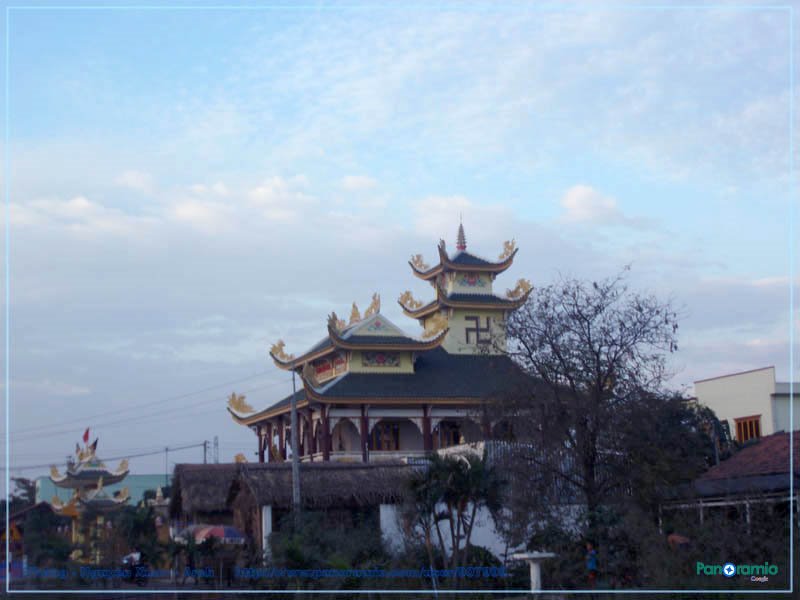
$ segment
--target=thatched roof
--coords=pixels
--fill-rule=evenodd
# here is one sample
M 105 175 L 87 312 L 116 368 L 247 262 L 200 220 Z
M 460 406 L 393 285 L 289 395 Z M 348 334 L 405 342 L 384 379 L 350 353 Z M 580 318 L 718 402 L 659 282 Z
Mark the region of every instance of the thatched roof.
M 174 469 L 173 482 L 170 503 L 170 515 L 176 516 L 182 513 L 190 514 L 196 512 L 220 512 L 229 510 L 226 502 L 228 492 L 233 481 L 237 474 L 238 463 L 225 463 L 223 464 L 177 464 Z
M 300 464 L 301 496 L 303 506 L 310 508 L 369 506 L 400 502 L 405 492 L 407 479 L 415 467 L 400 462 L 356 463 L 321 462 Z M 281 463 L 240 464 L 239 472 L 230 489 L 229 504 L 241 492 L 252 494 L 258 505 L 269 505 L 280 508 L 291 507 L 292 497 L 291 463 Z

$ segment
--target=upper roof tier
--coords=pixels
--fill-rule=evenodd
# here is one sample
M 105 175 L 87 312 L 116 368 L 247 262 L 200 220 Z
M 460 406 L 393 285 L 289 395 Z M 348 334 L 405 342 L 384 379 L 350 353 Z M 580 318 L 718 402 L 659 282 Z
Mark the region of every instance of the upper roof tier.
M 409 336 L 380 314 L 380 296 L 374 293 L 372 303 L 362 319 L 354 302 L 349 325 L 339 318 L 334 311 L 329 316 L 327 325 L 328 335 L 302 354 L 296 357 L 285 352 L 285 344 L 281 339 L 271 347 L 270 356 L 278 367 L 286 370 L 301 369 L 307 363 L 334 353 L 338 350 L 350 350 L 405 351 L 416 352 L 434 349 L 440 345 L 446 334 L 446 329 L 431 339 L 422 340 Z
M 127 458 L 121 461 L 116 470 L 112 471 L 95 455 L 98 441 L 96 438 L 92 444 L 85 443 L 83 448 L 76 444 L 75 454 L 76 460 L 67 464 L 67 473 L 60 474 L 56 466 L 50 466 L 50 478 L 57 487 L 75 489 L 102 488 L 103 485 L 110 485 L 120 482 L 129 474 Z M 88 440 L 88 428 L 83 439 Z
M 510 267 L 517 252 L 515 240 L 505 241 L 504 250 L 499 256 L 497 261 L 491 261 L 466 251 L 466 242 L 463 236 L 463 226 L 459 227 L 459 240 L 457 246 L 457 252 L 452 256 L 448 255 L 444 240 L 440 240 L 437 248 L 440 261 L 435 266 L 431 267 L 424 262 L 421 254 L 414 255 L 409 262 L 413 272 L 418 277 L 427 281 L 434 280 L 439 274 L 447 272 L 481 272 L 497 274 L 501 273 Z

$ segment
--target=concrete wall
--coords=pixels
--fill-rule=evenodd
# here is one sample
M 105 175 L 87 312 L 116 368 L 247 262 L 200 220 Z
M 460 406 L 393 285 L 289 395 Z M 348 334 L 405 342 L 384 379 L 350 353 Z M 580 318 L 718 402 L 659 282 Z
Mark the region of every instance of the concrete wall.
M 491 515 L 487 509 L 481 507 L 476 514 L 476 520 L 471 539 L 471 544 L 484 547 L 501 559 L 507 551 L 506 543 L 496 530 Z M 388 551 L 397 552 L 403 548 L 404 540 L 403 536 L 402 517 L 397 505 L 381 505 L 380 512 L 381 533 Z M 440 526 L 448 553 L 451 550 L 449 524 L 443 520 Z M 422 531 L 418 529 L 417 533 L 422 537 Z M 438 540 L 435 541 L 438 547 Z
M 727 420 L 732 434 L 736 435 L 735 418 L 761 414 L 761 436 L 771 435 L 775 430 L 775 424 L 772 408 L 771 395 L 775 390 L 775 376 L 774 367 L 767 368 L 695 382 L 695 394 L 699 402 L 711 408 L 720 420 Z
M 790 413 L 789 408 L 789 395 L 772 396 L 775 427 L 775 431 L 790 431 L 789 422 Z M 795 394 L 793 401 L 793 421 L 791 430 L 795 431 L 800 430 L 800 395 Z

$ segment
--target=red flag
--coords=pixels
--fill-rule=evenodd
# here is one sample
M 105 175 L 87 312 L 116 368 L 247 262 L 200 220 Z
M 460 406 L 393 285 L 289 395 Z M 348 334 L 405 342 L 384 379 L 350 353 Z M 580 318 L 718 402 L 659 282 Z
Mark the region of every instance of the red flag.
M 89 439 L 89 428 L 86 428 L 86 429 L 83 435 L 83 440 L 84 444 L 87 444 Z

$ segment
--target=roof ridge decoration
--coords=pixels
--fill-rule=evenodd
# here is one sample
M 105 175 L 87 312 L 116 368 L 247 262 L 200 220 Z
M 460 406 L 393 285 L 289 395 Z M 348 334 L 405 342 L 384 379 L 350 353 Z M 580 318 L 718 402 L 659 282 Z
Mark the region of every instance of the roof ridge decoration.
M 255 412 L 254 408 L 246 402 L 246 395 L 238 395 L 233 391 L 228 398 L 228 405 L 231 409 L 240 414 L 249 414 Z
M 448 327 L 448 320 L 441 312 L 437 312 L 425 322 L 431 325 L 423 332 L 422 336 L 424 339 L 433 338 Z
M 418 270 L 423 272 L 429 270 L 430 266 L 424 262 L 422 254 L 416 254 L 411 256 L 410 264 Z
M 407 290 L 398 298 L 398 302 L 403 309 L 410 310 L 414 310 L 418 309 L 423 306 L 423 302 L 415 299 L 411 291 Z
M 517 300 L 522 298 L 528 295 L 532 289 L 532 285 L 529 280 L 524 278 L 520 278 L 516 285 L 513 289 L 508 289 L 506 292 L 508 299 Z
M 285 351 L 285 343 L 281 338 L 270 348 L 270 355 L 275 359 L 281 362 L 289 362 L 295 359 L 294 354 L 287 354 Z
M 362 320 L 362 318 L 356 303 L 355 300 L 352 304 L 351 314 L 350 316 L 349 325 L 352 325 Z
M 513 237 L 510 241 L 508 240 L 504 242 L 504 249 L 502 253 L 498 256 L 498 260 L 503 261 L 509 257 L 515 252 L 516 248 L 516 242 Z
M 338 333 L 345 329 L 346 325 L 343 319 L 339 319 L 335 311 L 334 311 L 329 314 L 328 319 L 328 329 Z
M 364 314 L 364 319 L 368 318 L 379 313 L 380 311 L 380 297 L 379 293 L 375 292 L 372 297 L 372 300 L 369 306 L 366 310 Z

